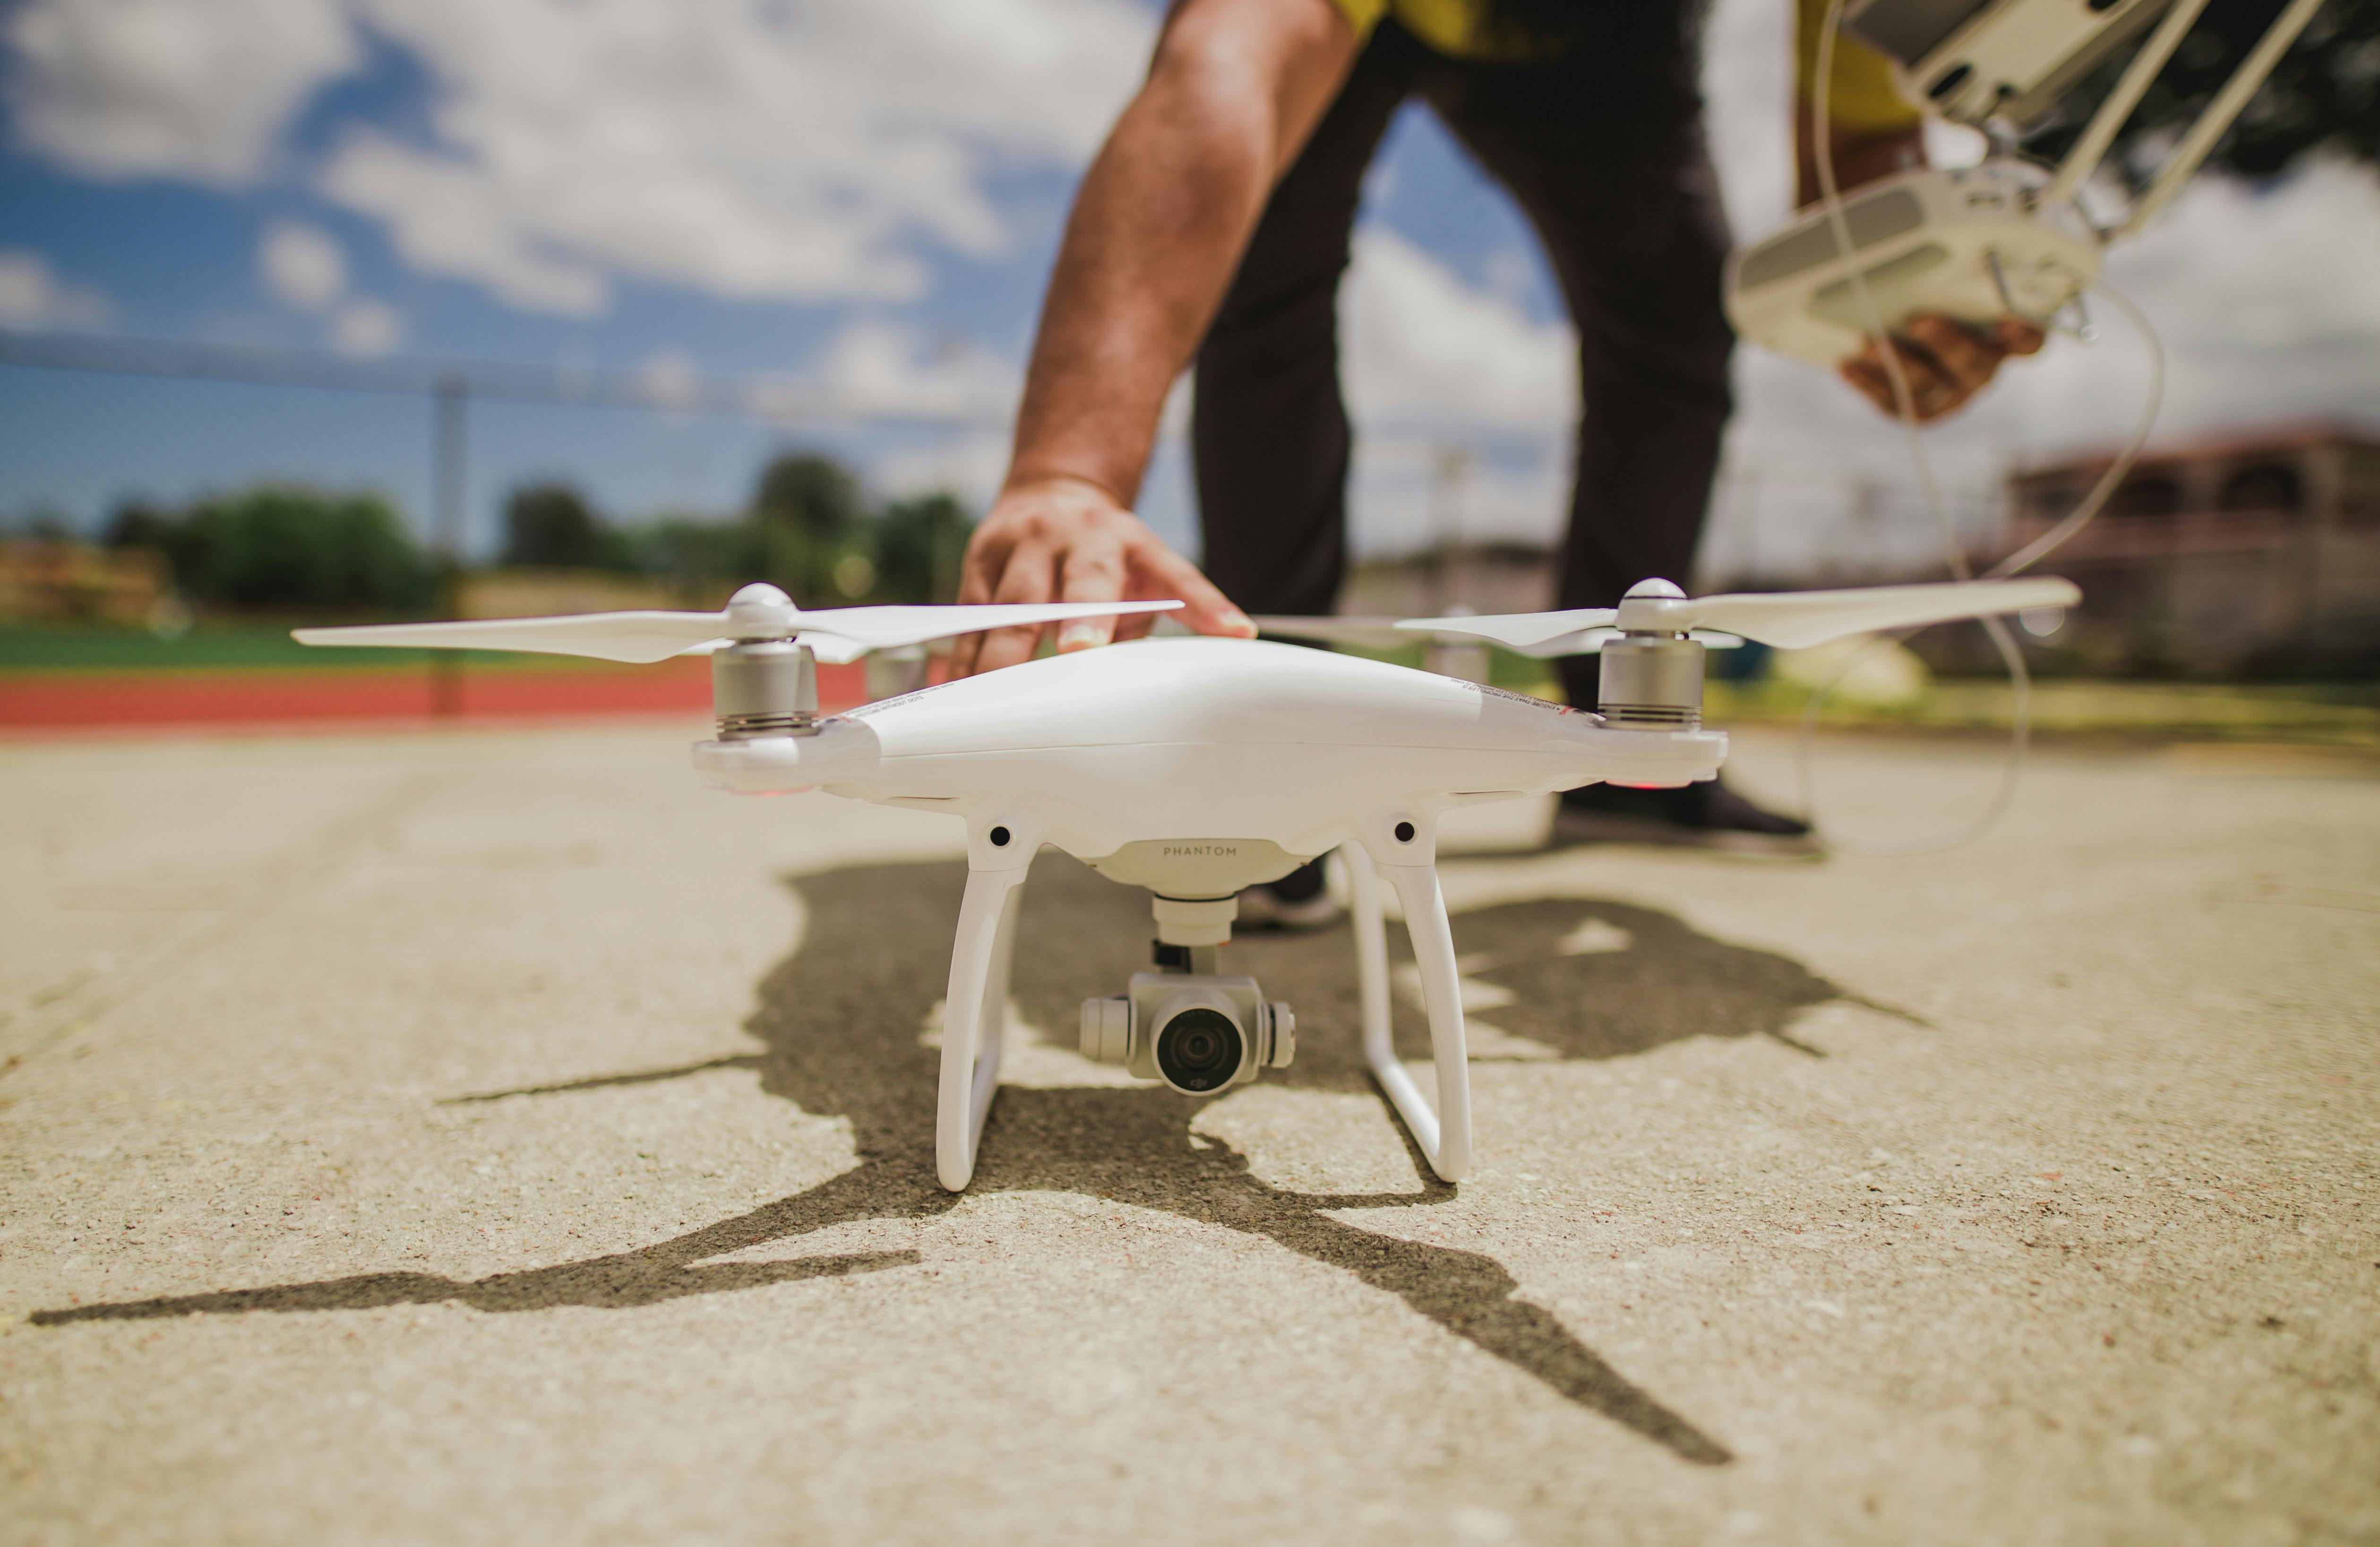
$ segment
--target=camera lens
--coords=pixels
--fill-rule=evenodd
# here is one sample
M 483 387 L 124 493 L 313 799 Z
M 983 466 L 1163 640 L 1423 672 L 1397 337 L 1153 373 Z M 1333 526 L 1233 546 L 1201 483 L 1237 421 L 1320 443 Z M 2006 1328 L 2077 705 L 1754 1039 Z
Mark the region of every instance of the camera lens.
M 1241 1030 L 1228 1017 L 1211 1008 L 1193 1007 L 1173 1016 L 1160 1030 L 1155 1046 L 1159 1068 L 1170 1085 L 1186 1092 L 1200 1093 L 1222 1088 L 1238 1073 L 1245 1053 Z

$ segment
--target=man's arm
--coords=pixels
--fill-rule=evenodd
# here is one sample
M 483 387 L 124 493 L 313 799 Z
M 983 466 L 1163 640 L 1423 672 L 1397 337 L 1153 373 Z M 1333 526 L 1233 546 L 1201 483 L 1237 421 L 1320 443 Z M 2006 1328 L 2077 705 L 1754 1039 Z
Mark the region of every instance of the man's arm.
M 1181 597 L 1186 621 L 1202 632 L 1252 635 L 1250 624 L 1190 563 L 1171 552 L 1131 513 L 1168 391 L 1198 346 L 1274 186 L 1336 94 L 1358 50 L 1354 30 L 1330 0 L 1179 0 L 1166 21 L 1148 79 L 1083 180 L 1054 269 L 1026 378 L 1011 466 L 1003 489 L 969 543 L 959 598 L 967 603 Z M 955 675 L 1029 659 L 1040 631 L 1014 629 L 961 639 L 952 659 Z M 1062 651 L 1103 643 L 1116 632 L 1115 619 L 1069 624 L 1059 638 Z M 1146 621 L 1123 620 L 1126 634 L 1146 631 Z

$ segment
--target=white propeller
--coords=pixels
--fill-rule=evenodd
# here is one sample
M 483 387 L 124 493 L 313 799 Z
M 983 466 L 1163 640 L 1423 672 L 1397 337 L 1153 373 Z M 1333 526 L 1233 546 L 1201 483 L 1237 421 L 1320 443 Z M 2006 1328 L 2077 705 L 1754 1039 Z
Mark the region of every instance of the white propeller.
M 1467 644 L 1486 639 L 1503 640 L 1468 627 L 1483 619 L 1461 615 L 1425 619 L 1366 617 L 1267 615 L 1251 619 L 1262 634 L 1388 649 L 1410 643 L 1416 635 L 1436 643 Z M 1510 645 L 1516 652 L 1540 659 L 1599 652 L 1605 641 L 1619 635 L 1608 623 L 1613 612 L 1605 608 L 1593 614 L 1607 620 L 1603 625 L 1573 628 L 1526 646 Z M 1699 629 L 1692 636 L 1711 649 L 1737 648 L 1744 641 L 1737 635 Z M 1563 617 L 1586 615 L 1516 615 L 1526 617 Z
M 1352 644 L 1378 649 L 1392 649 L 1413 643 L 1415 633 L 1429 636 L 1426 625 L 1431 620 L 1363 616 L 1260 615 L 1250 618 L 1261 635 Z M 1471 642 L 1466 635 L 1454 642 Z M 1410 632 L 1398 631 L 1410 627 Z
M 866 606 L 804 612 L 775 586 L 755 583 L 738 591 L 726 608 L 715 613 L 644 610 L 556 616 L 296 629 L 292 637 L 308 645 L 496 650 L 574 655 L 633 664 L 654 663 L 680 653 L 704 653 L 728 640 L 799 637 L 828 662 L 853 660 L 868 652 L 1002 627 L 1036 625 L 1081 617 L 1166 611 L 1182 607 L 1180 601 L 1002 604 Z
M 1396 627 L 1411 632 L 1472 634 L 1527 653 L 1587 631 L 1615 629 L 1677 633 L 1718 627 L 1783 649 L 1801 649 L 1848 636 L 2046 607 L 2071 606 L 2082 599 L 2073 583 L 2054 577 L 1800 592 L 1725 594 L 1688 599 L 1670 582 L 1658 580 L 1639 582 L 1618 607 L 1494 616 L 1407 620 Z

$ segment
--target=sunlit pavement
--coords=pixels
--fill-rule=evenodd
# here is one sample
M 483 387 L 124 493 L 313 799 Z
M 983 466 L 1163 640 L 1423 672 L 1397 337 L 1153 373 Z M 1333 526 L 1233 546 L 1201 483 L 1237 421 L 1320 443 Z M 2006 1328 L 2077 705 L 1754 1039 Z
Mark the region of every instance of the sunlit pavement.
M 1479 1171 L 1457 1190 L 1426 1185 L 1356 1057 L 1346 934 L 1245 939 L 1225 955 L 1299 1009 L 1297 1066 L 1204 1104 L 1139 1086 L 1073 1053 L 1075 1004 L 1119 989 L 1146 952 L 1145 903 L 1046 852 L 1028 896 L 1015 997 L 1026 1022 L 969 1195 L 931 1185 L 932 1031 L 958 891 L 956 823 L 815 798 L 741 801 L 700 789 L 684 766 L 692 724 L 636 728 L 0 744 L 0 1541 L 1219 1541 L 2339 1542 L 2380 1538 L 2380 782 L 2315 760 L 2045 752 L 1994 836 L 1932 858 L 1762 861 L 1627 847 L 1534 851 L 1539 810 L 1475 811 L 1446 871 L 1474 1016 Z M 1824 810 L 1876 839 L 1955 825 L 1988 793 L 1994 747 L 1900 740 L 1823 744 Z M 1755 792 L 1789 792 L 1791 744 L 1742 737 L 1738 774 Z

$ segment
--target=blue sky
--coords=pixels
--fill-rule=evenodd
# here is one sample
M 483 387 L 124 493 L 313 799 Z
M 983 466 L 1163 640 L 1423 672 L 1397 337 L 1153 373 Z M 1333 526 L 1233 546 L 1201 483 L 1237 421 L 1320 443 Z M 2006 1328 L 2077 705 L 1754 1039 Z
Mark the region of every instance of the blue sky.
M 1012 395 L 1072 186 L 1140 71 L 1158 7 L 1142 0 L 20 0 L 0 11 L 0 326 L 550 366 L 801 378 L 884 408 L 969 405 L 975 425 L 832 432 L 659 413 L 481 404 L 472 411 L 472 508 L 481 547 L 504 490 L 527 477 L 570 476 L 618 515 L 731 509 L 772 446 L 813 441 L 843 451 L 887 493 L 946 484 L 980 502 L 998 480 L 1004 438 L 989 422 Z M 1350 397 L 1366 434 L 1354 484 L 1359 547 L 1404 547 L 1429 535 L 1427 467 L 1435 446 L 1462 443 L 1477 453 L 1460 518 L 1466 534 L 1551 537 L 1558 521 L 1571 341 L 1529 231 L 1425 113 L 1402 117 L 1377 164 L 1344 308 Z M 2116 267 L 2172 334 L 2178 428 L 2347 413 L 2380 400 L 2380 196 L 2362 171 L 2327 166 L 2277 189 L 2204 189 Z M 128 495 L 176 500 L 264 476 L 386 488 L 418 519 L 427 507 L 427 408 L 409 399 L 0 369 L 0 522 L 54 510 L 87 525 Z M 1732 531 L 1725 489 L 1716 541 L 1791 555 L 1816 552 L 1856 482 L 1906 483 L 1895 438 L 1833 383 L 1784 361 L 1746 359 L 1730 476 L 1760 480 L 1766 534 Z M 1784 0 L 1722 0 L 1710 34 L 1714 135 L 1733 221 L 1755 233 L 1783 216 Z M 2116 432 L 2138 392 L 2121 346 L 2051 359 L 1940 440 L 1946 468 L 1979 513 L 2005 460 Z M 1143 506 L 1161 531 L 1187 542 L 1192 515 L 1178 447 L 1160 451 Z M 2259 299 L 2210 324 L 2215 287 Z
M 1078 169 L 1112 105 L 1045 133 L 983 147 L 971 178 L 1000 227 L 990 240 L 953 240 L 929 228 L 900 230 L 896 246 L 921 274 L 907 294 L 871 296 L 829 279 L 815 296 L 747 296 L 582 242 L 604 291 L 600 306 L 508 294 L 466 264 L 405 251 L 398 218 L 326 191 L 324 169 L 362 134 L 438 156 L 440 104 L 465 93 L 438 46 L 467 47 L 468 28 L 432 20 L 402 38 L 382 24 L 402 6 L 345 14 L 350 56 L 293 64 L 281 120 L 226 154 L 210 151 L 209 81 L 147 79 L 90 54 L 138 55 L 142 9 L 38 0 L 12 16 L 7 136 L 0 154 L 0 251 L 33 271 L 35 294 L 0 320 L 18 326 L 437 358 L 730 374 L 832 375 L 835 345 L 860 328 L 899 345 L 927 375 L 958 354 L 995 395 L 1013 386 Z M 198 386 L 0 370 L 0 518 L 51 511 L 87 525 L 125 497 L 173 499 L 261 475 L 385 486 L 417 515 L 426 497 L 424 411 L 416 403 L 271 388 Z M 492 535 L 490 508 L 519 477 L 568 474 L 625 515 L 667 506 L 725 509 L 773 445 L 815 439 L 844 450 L 892 486 L 950 481 L 980 500 L 996 472 L 996 439 L 978 431 L 956 449 L 905 435 L 808 434 L 781 427 L 533 408 L 474 408 L 473 503 L 478 540 Z M 1524 224 L 1427 116 L 1415 112 L 1393 129 L 1376 173 L 1367 218 L 1402 236 L 1522 323 L 1555 331 L 1559 307 Z M 1075 87 L 1120 104 L 1136 71 L 1157 6 L 1105 0 L 1108 41 L 1129 41 Z M 337 273 L 310 299 L 275 282 L 267 251 L 296 228 Z M 1161 453 L 1149 493 L 1152 518 L 1184 538 L 1190 516 L 1177 452 Z M 30 23 L 55 18 L 79 34 L 59 60 L 25 46 Z M 266 0 L 228 8 L 264 39 L 291 7 Z M 988 138 L 964 118 L 949 130 L 954 143 Z

